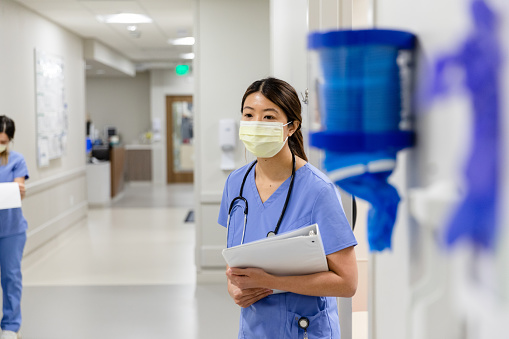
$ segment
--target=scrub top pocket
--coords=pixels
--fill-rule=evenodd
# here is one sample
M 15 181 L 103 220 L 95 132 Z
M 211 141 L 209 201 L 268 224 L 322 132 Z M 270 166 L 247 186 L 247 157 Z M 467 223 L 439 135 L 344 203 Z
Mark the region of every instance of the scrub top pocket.
M 304 330 L 299 327 L 298 320 L 303 316 L 309 319 L 309 325 L 307 329 L 308 339 L 329 339 L 334 338 L 330 320 L 327 309 L 325 309 L 312 316 L 308 315 L 302 315 L 292 312 L 287 312 L 286 332 L 286 338 L 296 338 L 300 339 L 304 338 Z

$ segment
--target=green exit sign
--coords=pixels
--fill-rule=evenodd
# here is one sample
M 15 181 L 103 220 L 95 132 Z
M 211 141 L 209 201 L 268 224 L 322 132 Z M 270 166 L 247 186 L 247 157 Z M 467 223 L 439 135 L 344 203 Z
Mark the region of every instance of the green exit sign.
M 178 65 L 175 70 L 177 75 L 186 75 L 189 71 L 189 66 L 187 65 Z

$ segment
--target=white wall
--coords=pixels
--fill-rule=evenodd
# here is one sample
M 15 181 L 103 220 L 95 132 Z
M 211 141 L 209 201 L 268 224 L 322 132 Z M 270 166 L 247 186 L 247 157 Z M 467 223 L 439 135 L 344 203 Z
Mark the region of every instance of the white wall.
M 166 184 L 167 180 L 166 125 L 166 96 L 193 95 L 194 91 L 194 77 L 192 72 L 187 75 L 181 76 L 176 75 L 175 70 L 150 70 L 150 101 L 151 119 L 158 119 L 161 123 L 161 132 L 162 140 L 153 148 L 152 167 L 152 180 L 154 184 Z
M 271 17 L 271 74 L 287 82 L 293 86 L 299 94 L 304 94 L 307 86 L 307 0 L 272 0 L 270 9 Z
M 197 206 L 196 225 L 197 232 L 196 247 L 196 264 L 198 272 L 198 280 L 206 280 L 209 273 L 217 275 L 218 279 L 224 280 L 224 262 L 220 253 L 225 245 L 225 230 L 217 224 L 220 202 L 224 183 L 229 173 L 220 169 L 220 149 L 218 145 L 218 133 L 219 119 L 226 118 L 240 119 L 240 106 L 242 95 L 251 83 L 270 74 L 270 5 L 268 0 L 259 1 L 217 0 L 196 0 L 196 20 L 195 33 L 197 41 L 195 46 L 197 58 L 194 65 L 196 81 L 195 92 L 195 132 L 197 148 L 195 170 L 195 185 Z M 245 164 L 243 147 L 238 145 L 236 155 L 236 168 Z
M 85 173 L 85 111 L 83 44 L 80 38 L 18 4 L 10 0 L 2 0 L 0 4 L 0 76 L 0 114 L 5 114 L 15 121 L 17 129 L 15 137 L 14 149 L 24 155 L 27 162 L 30 178 L 27 182 L 27 195 L 23 203 L 23 212 L 29 224 L 28 239 L 25 253 L 29 253 L 80 219 L 85 218 L 87 209 Z M 36 134 L 34 49 L 36 49 L 62 57 L 64 62 L 64 75 L 66 100 L 68 104 L 69 124 L 68 128 L 67 151 L 60 159 L 52 160 L 49 167 L 38 168 L 36 160 Z
M 270 9 L 271 25 L 271 75 L 287 82 L 294 87 L 302 100 L 304 100 L 306 91 L 308 87 L 308 69 L 307 44 L 308 22 L 308 0 L 272 0 Z M 310 153 L 307 135 L 309 131 L 309 127 L 308 106 L 302 102 L 302 131 L 304 138 L 304 145 L 307 156 Z
M 135 77 L 86 77 L 86 110 L 96 128 L 103 134 L 105 126 L 115 126 L 121 138 L 121 142 L 125 144 L 139 143 L 141 134 L 146 132 L 151 128 L 150 109 L 150 72 L 137 73 Z
M 393 250 L 375 256 L 374 320 L 372 338 L 484 338 L 480 332 L 472 332 L 473 324 L 468 322 L 457 298 L 459 285 L 470 279 L 468 275 L 458 276 L 458 272 L 464 270 L 474 275 L 475 265 L 465 253 L 455 251 L 445 252 L 441 243 L 445 225 L 440 225 L 436 230 L 423 223 L 419 224 L 408 214 L 409 188 L 422 188 L 441 182 L 462 184 L 465 162 L 471 140 L 471 123 L 472 109 L 469 98 L 460 90 L 451 97 L 436 101 L 431 105 L 427 102 L 417 106 L 415 123 L 419 142 L 413 149 L 399 154 L 398 169 L 390 179 L 398 189 L 403 199 L 394 232 Z M 407 30 L 418 35 L 419 45 L 418 63 L 419 67 L 418 84 L 425 84 L 429 79 L 430 65 L 442 54 L 455 52 L 470 32 L 469 1 L 455 0 L 450 1 L 432 0 L 426 2 L 402 0 L 377 0 L 377 27 Z M 469 308 L 483 307 L 481 312 L 494 321 L 501 313 L 491 313 L 480 303 L 472 303 Z M 504 112 L 506 120 L 508 115 Z

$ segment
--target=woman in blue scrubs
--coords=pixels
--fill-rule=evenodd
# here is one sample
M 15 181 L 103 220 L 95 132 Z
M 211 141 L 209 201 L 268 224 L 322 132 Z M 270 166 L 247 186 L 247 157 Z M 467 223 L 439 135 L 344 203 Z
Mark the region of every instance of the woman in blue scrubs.
M 330 271 L 300 276 L 275 276 L 257 268 L 239 268 L 227 267 L 228 291 L 235 303 L 242 307 L 239 328 L 239 338 L 340 338 L 340 332 L 336 297 L 352 297 L 357 289 L 357 267 L 354 247 L 357 243 L 343 210 L 339 194 L 334 184 L 322 173 L 308 162 L 303 147 L 303 139 L 301 131 L 301 104 L 296 91 L 284 81 L 272 77 L 255 82 L 248 88 L 242 100 L 239 135 L 248 150 L 258 158 L 252 170 L 249 164 L 231 173 L 225 184 L 218 221 L 222 226 L 227 227 L 227 247 L 240 245 L 244 235 L 244 244 L 260 239 L 275 229 L 284 208 L 290 188 L 293 165 L 293 156 L 295 156 L 295 171 L 294 182 L 280 226 L 278 234 L 316 223 L 319 225 L 328 264 Z M 245 177 L 242 196 L 248 203 L 248 212 L 244 234 L 244 201 L 237 198 Z M 272 289 L 288 291 L 287 293 L 273 294 Z
M 19 331 L 21 324 L 21 308 L 20 308 L 22 288 L 21 261 L 26 240 L 27 223 L 22 214 L 21 208 L 0 210 L 0 277 L 3 294 L 3 316 L 0 324 L 2 331 L 0 339 L 15 339 L 20 338 Z M 25 180 L 28 179 L 28 172 L 24 158 L 20 153 L 9 150 L 9 145 L 14 137 L 15 129 L 14 121 L 4 115 L 0 117 L 0 182 L 18 182 L 22 199 L 25 194 Z

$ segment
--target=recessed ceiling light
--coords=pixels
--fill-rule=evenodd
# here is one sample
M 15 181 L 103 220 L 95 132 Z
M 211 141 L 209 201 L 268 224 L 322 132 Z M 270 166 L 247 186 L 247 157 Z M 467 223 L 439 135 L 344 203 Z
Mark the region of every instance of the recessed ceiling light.
M 130 24 L 147 23 L 151 23 L 152 19 L 147 16 L 142 14 L 128 13 L 118 13 L 120 14 L 106 15 L 99 15 L 96 17 L 99 21 L 107 23 L 119 23 Z
M 185 54 L 180 54 L 180 57 L 183 59 L 194 59 L 195 55 L 194 53 L 183 53 Z
M 168 40 L 168 43 L 175 45 L 194 45 L 195 41 L 195 38 L 193 37 L 182 37 L 184 38 L 172 39 Z

